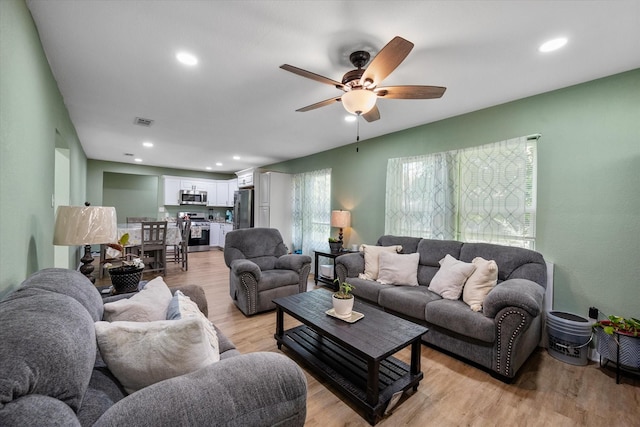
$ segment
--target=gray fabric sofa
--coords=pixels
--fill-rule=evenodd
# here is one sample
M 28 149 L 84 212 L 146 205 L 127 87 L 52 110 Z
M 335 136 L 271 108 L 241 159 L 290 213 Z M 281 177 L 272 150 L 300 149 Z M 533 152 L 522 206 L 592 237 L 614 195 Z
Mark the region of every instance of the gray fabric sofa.
M 377 245 L 382 246 L 402 245 L 404 253 L 420 253 L 417 276 L 419 286 L 396 286 L 358 278 L 365 266 L 363 253 L 346 254 L 336 258 L 336 273 L 340 281 L 347 281 L 355 286 L 354 293 L 357 297 L 379 306 L 389 312 L 429 327 L 429 331 L 421 338 L 424 342 L 468 360 L 486 369 L 495 376 L 504 381 L 511 380 L 540 342 L 542 328 L 543 298 L 547 282 L 545 261 L 540 253 L 526 249 L 490 244 L 435 240 L 385 235 L 378 240 Z M 489 260 L 495 260 L 498 267 L 498 283 L 487 295 L 481 311 L 475 312 L 461 299 L 455 300 L 444 299 L 427 288 L 440 266 L 439 261 L 449 254 L 456 259 L 469 263 L 477 256 Z
M 221 360 L 194 372 L 159 382 L 127 395 L 101 359 L 97 346 L 94 323 L 103 318 L 103 300 L 100 294 L 84 275 L 76 271 L 61 269 L 45 269 L 34 274 L 0 303 L 0 426 L 210 426 L 214 425 L 241 426 L 261 425 L 303 426 L 306 414 L 306 379 L 299 367 L 287 357 L 276 353 L 260 353 L 240 354 L 231 342 L 218 330 Z
M 311 259 L 308 255 L 289 254 L 279 231 L 273 228 L 250 228 L 233 230 L 225 235 L 224 260 L 229 269 L 230 295 L 237 307 L 247 316 L 266 311 L 272 310 L 276 308 L 272 300 L 277 298 L 305 292 L 307 288 L 307 281 L 311 266 Z

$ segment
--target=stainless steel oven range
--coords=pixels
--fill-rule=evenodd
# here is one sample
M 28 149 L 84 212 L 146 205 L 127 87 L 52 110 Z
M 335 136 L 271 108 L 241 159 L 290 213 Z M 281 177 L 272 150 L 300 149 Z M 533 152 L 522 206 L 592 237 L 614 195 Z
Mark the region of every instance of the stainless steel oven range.
M 178 218 L 183 218 L 187 216 L 191 219 L 191 229 L 188 241 L 188 252 L 210 251 L 210 222 L 205 217 L 204 213 L 186 212 L 178 212 Z

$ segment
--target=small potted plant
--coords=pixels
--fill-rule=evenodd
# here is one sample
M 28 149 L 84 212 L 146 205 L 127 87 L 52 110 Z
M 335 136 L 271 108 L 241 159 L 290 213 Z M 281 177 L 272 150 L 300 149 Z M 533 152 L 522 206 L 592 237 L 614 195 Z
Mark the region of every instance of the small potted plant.
M 144 263 L 139 257 L 133 254 L 125 254 L 125 248 L 129 239 L 129 234 L 125 233 L 116 243 L 111 243 L 107 244 L 108 247 L 120 252 L 120 257 L 121 265 L 113 266 L 110 262 L 104 265 L 108 270 L 114 290 L 116 294 L 121 293 L 134 292 L 138 290 L 138 285 L 142 277 L 142 273 L 144 268 Z
M 593 328 L 598 339 L 598 351 L 601 356 L 619 365 L 636 369 L 640 369 L 640 320 L 633 318 L 627 318 L 611 315 L 604 320 L 594 323 Z M 620 357 L 618 361 L 618 353 Z
M 339 283 L 339 287 L 337 291 L 332 295 L 332 301 L 334 310 L 336 316 L 343 318 L 349 318 L 351 315 L 354 303 L 354 296 L 351 291 L 356 288 L 349 283 L 345 282 L 340 283 L 338 279 L 333 282 Z
M 340 251 L 342 247 L 343 242 L 333 237 L 329 237 L 328 240 L 331 252 L 336 253 Z

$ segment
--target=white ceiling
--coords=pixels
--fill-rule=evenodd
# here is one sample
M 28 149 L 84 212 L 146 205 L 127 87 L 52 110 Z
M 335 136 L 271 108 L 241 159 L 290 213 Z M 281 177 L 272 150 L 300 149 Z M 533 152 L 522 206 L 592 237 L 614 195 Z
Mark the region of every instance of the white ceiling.
M 384 81 L 384 85 L 432 85 L 448 87 L 441 100 L 378 100 L 381 119 L 373 123 L 361 122 L 360 141 L 388 133 L 640 67 L 640 1 L 275 1 L 27 0 L 44 48 L 84 150 L 90 159 L 134 163 L 128 152 L 143 160 L 142 164 L 175 168 L 229 173 L 312 154 L 356 141 L 356 124 L 343 121 L 346 113 L 339 103 L 301 114 L 296 109 L 343 93 L 337 89 L 281 70 L 278 66 L 287 63 L 339 81 L 351 67 L 347 55 L 362 48 L 376 52 L 397 34 L 416 44 L 404 62 Z M 563 35 L 570 40 L 560 51 L 541 55 L 537 49 L 542 42 Z M 178 50 L 187 50 L 200 58 L 197 67 L 187 68 L 174 59 Z M 150 128 L 133 125 L 136 116 L 155 120 Z M 154 148 L 142 148 L 142 141 L 153 141 Z

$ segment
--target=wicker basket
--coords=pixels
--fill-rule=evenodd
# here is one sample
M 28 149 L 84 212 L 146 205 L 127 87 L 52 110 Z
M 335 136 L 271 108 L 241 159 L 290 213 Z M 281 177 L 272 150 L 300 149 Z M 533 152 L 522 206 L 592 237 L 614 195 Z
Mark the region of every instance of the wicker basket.
M 139 283 L 141 280 L 144 268 L 140 268 L 132 266 L 122 266 L 109 269 L 112 284 L 114 288 L 114 293 L 118 294 L 122 293 L 137 292 Z

